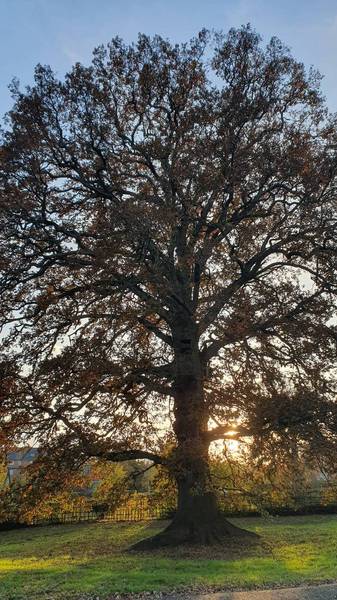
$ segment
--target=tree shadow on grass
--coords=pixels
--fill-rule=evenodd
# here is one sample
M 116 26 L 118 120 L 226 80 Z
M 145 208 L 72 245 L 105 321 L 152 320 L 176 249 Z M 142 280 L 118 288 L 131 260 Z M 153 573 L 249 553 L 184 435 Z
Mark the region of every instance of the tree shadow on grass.
M 132 546 L 126 549 L 128 554 L 141 554 L 145 556 L 150 556 L 163 557 L 175 559 L 203 559 L 232 560 L 244 558 L 264 557 L 272 555 L 271 547 L 262 537 L 229 537 L 224 539 L 223 542 L 212 545 L 205 545 L 183 544 L 172 547 L 168 546 L 156 548 L 147 551 L 135 549 Z M 143 529 L 142 539 L 150 537 L 159 531 L 159 527 L 150 521 Z M 163 530 L 169 523 L 169 521 L 161 523 Z

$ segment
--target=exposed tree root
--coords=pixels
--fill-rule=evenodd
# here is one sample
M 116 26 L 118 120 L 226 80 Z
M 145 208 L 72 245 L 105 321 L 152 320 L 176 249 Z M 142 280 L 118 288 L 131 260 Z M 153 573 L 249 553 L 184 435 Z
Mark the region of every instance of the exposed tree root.
M 229 522 L 220 515 L 214 519 L 204 522 L 187 521 L 183 522 L 181 518 L 175 519 L 172 522 L 167 528 L 155 536 L 142 540 L 134 545 L 130 550 L 150 550 L 162 547 L 183 545 L 185 544 L 210 546 L 217 544 L 224 544 L 228 538 L 242 537 L 253 538 L 259 538 L 257 534 L 237 527 Z

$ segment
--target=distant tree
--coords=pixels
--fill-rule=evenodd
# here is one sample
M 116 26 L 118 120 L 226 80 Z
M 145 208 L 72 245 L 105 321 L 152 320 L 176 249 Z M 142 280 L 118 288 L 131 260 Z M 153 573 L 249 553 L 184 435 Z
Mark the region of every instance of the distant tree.
M 103 507 L 107 510 L 112 510 L 123 504 L 129 495 L 128 477 L 125 470 L 121 465 L 99 461 L 94 464 L 90 474 L 90 478 L 96 480 L 96 483 L 92 490 L 92 498 L 94 503 L 99 507 Z
M 59 517 L 61 513 L 77 511 L 104 510 L 112 510 L 122 504 L 129 497 L 128 479 L 126 471 L 122 465 L 95 460 L 91 460 L 84 465 L 71 469 L 69 465 L 55 467 L 49 457 L 43 457 L 42 460 L 36 460 L 21 471 L 21 478 L 16 478 L 1 489 L 0 498 L 0 523 L 8 521 L 19 523 L 31 523 L 35 520 L 47 520 Z
M 81 473 L 68 473 L 66 478 L 57 480 L 49 478 L 44 473 L 44 477 L 39 477 L 39 468 L 35 465 L 26 468 L 21 477 L 9 482 L 0 492 L 0 526 L 9 522 L 13 524 L 23 523 L 30 524 L 37 520 L 59 519 L 60 514 L 66 512 L 72 512 L 76 510 L 91 510 L 91 504 L 90 500 L 79 492 L 81 486 L 85 486 L 85 480 Z
M 275 460 L 300 452 L 309 458 L 336 463 L 337 421 L 335 390 L 336 327 L 333 318 L 336 288 L 336 249 L 337 137 L 336 118 L 329 115 L 319 90 L 319 75 L 304 68 L 275 37 L 264 48 L 259 37 L 249 26 L 223 34 L 201 33 L 188 44 L 174 45 L 159 37 L 140 36 L 136 45 L 127 46 L 117 37 L 106 47 L 96 48 L 91 66 L 77 65 L 60 81 L 48 67 L 37 66 L 34 85 L 23 92 L 13 85 L 14 103 L 3 133 L 0 164 L 0 212 L 1 312 L 4 329 L 2 398 L 0 408 L 1 429 L 17 441 L 36 438 L 49 456 L 62 456 L 63 463 L 95 457 L 113 461 L 144 459 L 168 468 L 178 487 L 178 511 L 170 527 L 154 538 L 141 543 L 140 547 L 187 542 L 208 543 L 243 532 L 222 518 L 210 480 L 208 450 L 214 440 L 251 437 L 251 454 Z
M 312 472 L 306 465 L 302 459 L 294 459 L 289 455 L 285 461 L 264 461 L 257 457 L 254 461 L 250 452 L 243 448 L 241 452 L 231 456 L 218 454 L 211 459 L 210 464 L 211 474 L 220 504 L 227 512 L 257 511 L 262 514 L 271 510 L 289 508 L 303 508 L 305 501 L 309 501 L 313 485 Z

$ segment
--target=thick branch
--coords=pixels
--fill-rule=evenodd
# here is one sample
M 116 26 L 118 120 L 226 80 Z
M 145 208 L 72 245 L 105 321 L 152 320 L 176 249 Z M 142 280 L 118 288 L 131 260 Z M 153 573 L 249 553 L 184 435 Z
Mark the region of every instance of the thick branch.
M 132 450 L 117 451 L 107 452 L 93 452 L 89 454 L 93 457 L 99 458 L 114 462 L 123 462 L 131 460 L 149 460 L 156 464 L 166 464 L 167 460 L 163 457 L 154 453 L 142 450 L 134 449 Z

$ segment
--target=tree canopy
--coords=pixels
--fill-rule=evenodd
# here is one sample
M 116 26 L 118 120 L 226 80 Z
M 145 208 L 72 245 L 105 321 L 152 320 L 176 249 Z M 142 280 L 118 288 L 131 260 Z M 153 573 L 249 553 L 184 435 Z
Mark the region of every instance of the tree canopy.
M 136 44 L 126 45 L 119 37 L 94 51 L 91 66 L 77 65 L 60 81 L 49 67 L 37 65 L 34 85 L 22 91 L 13 83 L 14 103 L 2 135 L 0 162 L 0 216 L 1 318 L 4 330 L 0 414 L 3 438 L 21 442 L 34 439 L 64 460 L 90 456 L 119 461 L 144 458 L 168 466 L 178 481 L 180 514 L 199 514 L 202 499 L 211 497 L 207 456 L 210 442 L 231 437 L 251 440 L 251 453 L 267 461 L 300 452 L 327 465 L 335 460 L 337 424 L 335 397 L 336 324 L 333 319 L 336 289 L 336 247 L 337 137 L 336 116 L 329 114 L 319 88 L 320 75 L 303 67 L 275 37 L 266 46 L 249 25 L 226 34 L 203 32 L 186 44 L 175 45 L 164 39 L 140 35 Z M 201 539 L 210 541 L 209 522 Z M 193 522 L 188 532 L 199 539 Z

